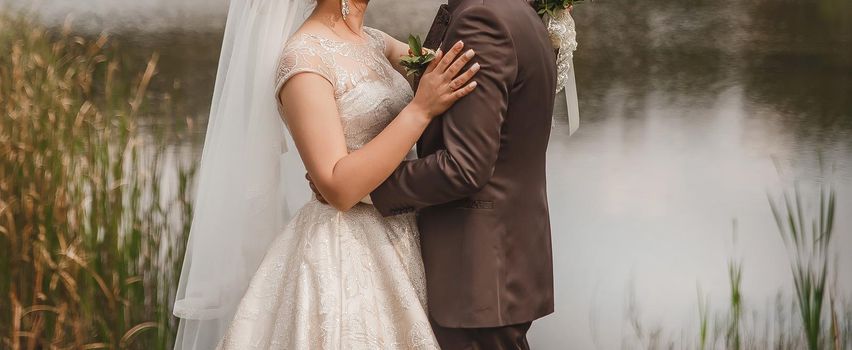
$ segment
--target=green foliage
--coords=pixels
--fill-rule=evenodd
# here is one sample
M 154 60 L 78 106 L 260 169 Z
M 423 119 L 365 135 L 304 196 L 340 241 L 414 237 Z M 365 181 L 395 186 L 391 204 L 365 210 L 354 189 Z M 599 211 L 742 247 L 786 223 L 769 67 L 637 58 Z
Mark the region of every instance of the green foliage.
M 585 0 L 536 0 L 532 3 L 537 12 L 540 16 L 544 16 L 546 14 L 550 16 L 555 16 L 556 12 L 567 8 L 574 5 L 576 3 L 582 2 Z
M 844 304 L 828 286 L 832 284 L 828 269 L 834 258 L 830 249 L 834 232 L 834 220 L 837 202 L 835 192 L 829 187 L 820 187 L 816 205 L 805 202 L 797 186 L 792 194 L 785 194 L 777 201 L 770 197 L 770 206 L 782 237 L 788 249 L 795 292 L 792 299 L 781 290 L 776 297 L 774 311 L 768 308 L 764 314 L 746 306 L 743 297 L 743 272 L 742 263 L 734 258 L 728 262 L 729 294 L 729 306 L 724 310 L 720 310 L 716 317 L 711 317 L 710 299 L 698 288 L 698 312 L 699 320 L 697 336 L 690 332 L 687 341 L 695 345 L 683 345 L 677 348 L 692 349 L 780 349 L 840 350 L 852 348 L 852 306 L 847 299 Z M 634 331 L 634 336 L 642 348 L 651 349 L 661 348 L 661 340 L 648 336 L 645 327 L 640 321 L 637 304 L 632 295 L 628 302 L 627 320 Z M 736 220 L 734 226 L 736 238 Z
M 706 350 L 708 341 L 710 320 L 709 309 L 710 299 L 699 288 L 698 293 L 699 325 L 699 350 Z
M 401 58 L 401 65 L 405 68 L 407 76 L 418 76 L 422 75 L 426 68 L 435 58 L 435 54 L 430 50 L 423 47 L 420 37 L 413 35 L 409 35 L 408 41 L 410 54 Z
M 726 349 L 737 350 L 742 349 L 742 341 L 741 328 L 743 309 L 741 286 L 742 284 L 742 264 L 731 260 L 728 267 L 729 272 L 730 302 L 730 319 L 726 339 Z
M 808 218 L 805 214 L 804 204 L 798 186 L 792 195 L 785 192 L 779 200 L 769 199 L 770 206 L 780 233 L 789 252 L 797 302 L 804 331 L 809 349 L 813 350 L 822 349 L 823 333 L 823 314 L 824 304 L 827 294 L 827 280 L 830 257 L 830 244 L 834 229 L 834 221 L 836 197 L 833 189 L 821 187 L 819 192 L 817 216 Z

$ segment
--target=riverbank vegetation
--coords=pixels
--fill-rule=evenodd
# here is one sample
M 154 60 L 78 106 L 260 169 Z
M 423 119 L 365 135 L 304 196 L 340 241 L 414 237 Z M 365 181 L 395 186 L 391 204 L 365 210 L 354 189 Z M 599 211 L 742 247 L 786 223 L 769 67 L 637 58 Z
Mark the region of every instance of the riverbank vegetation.
M 157 57 L 154 53 L 147 65 L 129 66 L 117 53 L 107 35 L 88 38 L 73 35 L 69 26 L 49 31 L 28 18 L 0 14 L 0 277 L 0 349 L 170 349 L 176 325 L 170 311 L 192 209 L 190 197 L 194 170 L 171 161 L 162 146 L 147 144 L 139 134 L 135 121 L 145 110 L 147 87 L 156 73 Z

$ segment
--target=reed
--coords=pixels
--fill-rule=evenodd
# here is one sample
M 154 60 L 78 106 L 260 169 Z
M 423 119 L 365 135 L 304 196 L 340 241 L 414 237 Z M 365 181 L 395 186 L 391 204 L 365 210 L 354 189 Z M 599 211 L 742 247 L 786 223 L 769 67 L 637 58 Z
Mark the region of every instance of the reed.
M 742 349 L 742 326 L 743 314 L 742 291 L 742 267 L 741 263 L 731 260 L 728 265 L 730 294 L 729 317 L 729 321 L 726 336 L 726 349 L 734 350 L 738 350 Z
M 0 207 L 0 307 L 0 349 L 170 349 L 176 327 L 169 310 L 173 297 L 191 212 L 191 191 L 194 169 L 168 163 L 161 147 L 143 144 L 134 120 L 146 111 L 146 89 L 155 75 L 158 57 L 153 54 L 146 67 L 127 67 L 112 48 L 108 35 L 87 38 L 71 35 L 70 24 L 59 30 L 47 30 L 28 17 L 0 13 Z M 170 168 L 176 167 L 178 176 L 167 176 Z
M 834 232 L 834 222 L 836 195 L 832 188 L 820 187 L 815 218 L 806 216 L 806 204 L 797 185 L 792 194 L 786 192 L 778 199 L 769 198 L 770 206 L 782 238 L 788 250 L 799 312 L 809 350 L 828 348 L 825 343 L 836 336 L 824 336 L 824 317 L 828 283 L 831 239 Z M 840 345 L 832 340 L 827 342 L 834 347 Z M 833 306 L 829 304 L 829 314 L 834 315 Z M 839 327 L 833 327 L 839 340 Z M 836 325 L 835 321 L 829 324 Z
M 698 350 L 707 350 L 710 322 L 710 316 L 709 312 L 710 298 L 702 292 L 700 286 L 698 289 L 698 300 L 699 322 L 699 329 Z
M 627 306 L 626 320 L 634 331 L 631 338 L 623 341 L 622 348 L 657 349 L 662 343 L 673 344 L 677 341 L 687 345 L 678 347 L 685 349 L 734 349 L 757 350 L 773 349 L 786 350 L 790 349 L 833 350 L 852 349 L 852 304 L 838 295 L 835 289 L 837 275 L 829 273 L 830 261 L 835 261 L 831 245 L 834 234 L 834 220 L 836 209 L 836 193 L 830 186 L 821 186 L 812 202 L 806 202 L 798 187 L 784 194 L 777 200 L 770 197 L 771 210 L 788 251 L 793 280 L 792 296 L 786 293 L 787 288 L 779 292 L 774 301 L 761 310 L 746 304 L 743 295 L 743 265 L 740 259 L 730 259 L 728 265 L 729 298 L 727 307 L 714 313 L 710 308 L 710 298 L 698 287 L 698 329 L 688 332 L 680 339 L 661 339 L 649 337 L 638 311 L 638 305 L 634 294 L 630 294 Z M 737 236 L 737 224 L 734 220 L 734 241 Z M 655 334 L 661 334 L 663 330 L 655 329 Z

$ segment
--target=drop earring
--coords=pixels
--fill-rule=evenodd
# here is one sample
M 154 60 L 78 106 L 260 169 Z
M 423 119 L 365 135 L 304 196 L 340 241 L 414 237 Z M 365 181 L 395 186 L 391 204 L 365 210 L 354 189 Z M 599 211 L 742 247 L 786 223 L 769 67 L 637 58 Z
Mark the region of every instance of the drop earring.
M 341 0 L 341 13 L 344 20 L 346 20 L 348 16 L 350 13 L 350 7 L 349 0 Z

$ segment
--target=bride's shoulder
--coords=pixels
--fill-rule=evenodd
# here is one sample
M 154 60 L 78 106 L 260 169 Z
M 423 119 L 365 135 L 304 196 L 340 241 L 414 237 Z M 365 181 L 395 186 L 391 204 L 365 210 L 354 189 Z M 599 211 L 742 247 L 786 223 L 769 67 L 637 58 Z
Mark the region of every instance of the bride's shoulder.
M 280 54 L 280 60 L 282 65 L 286 66 L 302 64 L 309 64 L 313 66 L 322 65 L 326 63 L 324 57 L 329 57 L 332 51 L 328 44 L 324 41 L 323 37 L 310 31 L 300 29 L 294 33 L 284 44 Z
M 282 55 L 287 54 L 293 54 L 298 52 L 313 51 L 319 49 L 321 46 L 318 41 L 318 36 L 304 31 L 297 31 L 283 44 Z
M 284 83 L 294 76 L 301 73 L 311 73 L 316 74 L 326 79 L 334 85 L 335 79 L 335 72 L 328 61 L 328 54 L 319 41 L 318 37 L 307 32 L 296 32 L 284 45 L 279 57 L 276 82 L 277 89 L 283 88 Z
M 377 44 L 380 48 L 384 49 L 387 45 L 388 38 L 390 38 L 390 36 L 381 30 L 366 26 L 364 26 L 363 29 L 366 34 L 371 38 L 373 42 Z
M 364 26 L 363 29 L 365 33 L 369 36 L 374 39 L 378 39 L 383 40 L 387 35 L 382 31 L 378 29 L 366 26 Z

